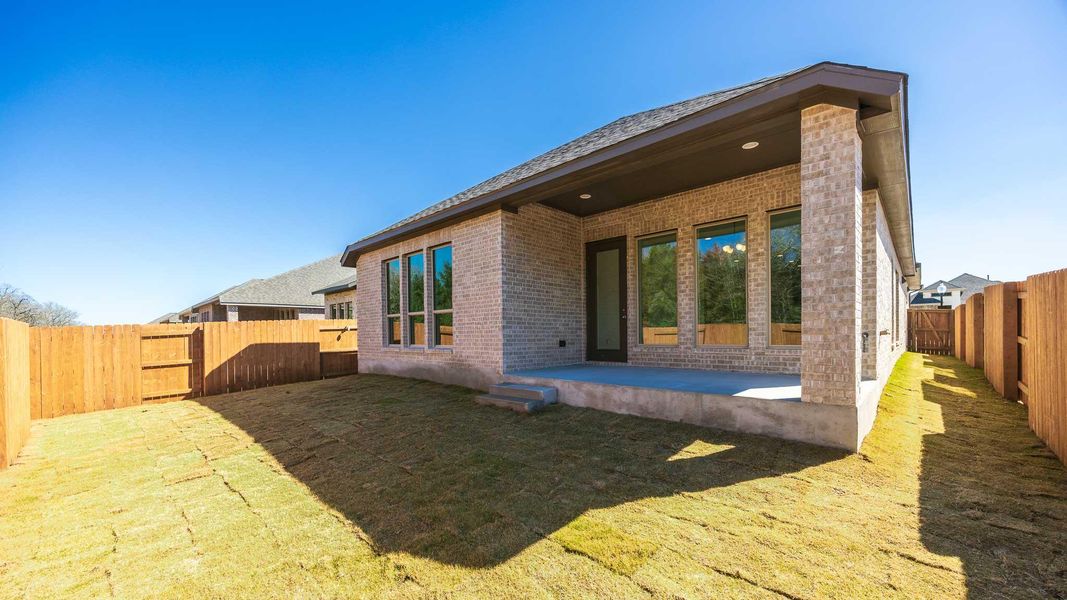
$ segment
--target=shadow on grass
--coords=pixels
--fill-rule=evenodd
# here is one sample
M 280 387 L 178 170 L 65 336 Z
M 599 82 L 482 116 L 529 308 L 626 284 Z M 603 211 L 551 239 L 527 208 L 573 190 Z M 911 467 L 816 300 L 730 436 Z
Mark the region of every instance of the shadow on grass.
M 933 552 L 961 559 L 969 597 L 1067 597 L 1067 557 L 1063 552 L 1067 522 L 1067 470 L 1027 427 L 1026 408 L 999 396 L 979 371 L 952 357 L 927 355 L 924 364 L 935 369 L 934 376 L 921 382 L 921 400 L 938 405 L 942 423 L 933 418 L 920 420 L 924 428 L 920 482 L 920 534 L 924 545 Z
M 474 404 L 472 390 L 386 376 L 363 375 L 331 381 L 297 397 L 281 388 L 234 397 L 206 398 L 200 401 L 248 433 L 273 454 L 285 469 L 364 531 L 381 551 L 409 553 L 443 563 L 484 568 L 503 562 L 594 508 L 614 506 L 634 500 L 712 489 L 754 479 L 779 476 L 848 456 L 846 452 L 778 440 L 557 405 L 533 418 Z M 607 528 L 592 533 L 600 543 L 626 554 L 627 537 Z

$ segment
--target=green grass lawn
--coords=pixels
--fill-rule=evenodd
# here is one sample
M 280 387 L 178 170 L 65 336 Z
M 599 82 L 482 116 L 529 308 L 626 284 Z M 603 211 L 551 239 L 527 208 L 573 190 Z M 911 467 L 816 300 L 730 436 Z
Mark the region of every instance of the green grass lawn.
M 1067 471 L 1026 428 L 1025 408 L 997 397 L 978 372 L 953 359 L 909 354 L 901 360 L 883 396 L 875 429 L 857 455 L 796 443 L 561 406 L 531 418 L 473 404 L 471 390 L 370 374 L 271 388 L 205 399 L 117 410 L 35 422 L 30 442 L 15 465 L 0 474 L 0 596 L 5 597 L 466 597 L 731 597 L 844 598 L 1067 597 Z

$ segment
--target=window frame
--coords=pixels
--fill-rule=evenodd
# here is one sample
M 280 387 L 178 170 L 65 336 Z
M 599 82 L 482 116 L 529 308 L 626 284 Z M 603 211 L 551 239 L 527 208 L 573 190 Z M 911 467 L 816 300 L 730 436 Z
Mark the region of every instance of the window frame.
M 800 214 L 800 222 L 801 230 L 800 234 L 801 246 L 801 274 L 803 270 L 803 216 L 801 204 L 769 210 L 766 213 L 766 258 L 765 265 L 767 270 L 766 281 L 766 296 L 767 308 L 766 312 L 767 322 L 767 348 L 800 349 L 803 343 L 791 344 L 773 344 L 773 306 L 771 301 L 773 286 L 773 273 L 771 265 L 773 259 L 772 234 L 772 227 L 771 222 L 774 216 L 794 212 Z M 803 326 L 803 320 L 801 316 L 800 330 L 802 336 Z M 801 277 L 801 286 L 804 281 Z
M 693 226 L 693 254 L 694 280 L 693 285 L 694 297 L 693 301 L 694 309 L 693 321 L 694 343 L 695 348 L 748 348 L 751 343 L 751 334 L 749 314 L 750 302 L 749 277 L 751 265 L 751 260 L 749 250 L 751 245 L 750 232 L 748 225 L 749 215 L 745 214 L 737 216 L 704 223 Z M 744 228 L 745 244 L 745 268 L 743 285 L 745 301 L 745 342 L 741 344 L 700 344 L 697 338 L 697 332 L 700 325 L 700 315 L 701 309 L 700 296 L 700 254 L 699 250 L 700 230 L 713 227 L 741 222 Z
M 429 313 L 431 317 L 428 321 L 428 343 L 430 347 L 439 348 L 451 348 L 455 346 L 454 288 L 455 256 L 453 242 L 447 242 L 426 248 L 426 253 L 429 258 L 429 268 L 425 270 L 426 276 L 430 282 L 428 298 L 424 299 L 429 302 Z M 449 291 L 449 309 L 437 309 L 436 284 L 437 278 L 436 271 L 437 265 L 436 252 L 447 247 L 450 252 L 450 264 L 452 265 L 453 281 Z M 437 322 L 440 315 L 450 315 L 452 322 L 452 343 L 448 344 L 440 343 L 438 337 Z
M 419 348 L 425 347 L 427 343 L 426 326 L 427 322 L 426 297 L 426 264 L 425 249 L 421 249 L 402 256 L 402 311 L 403 316 L 401 320 L 403 325 L 402 338 L 406 346 Z M 415 257 L 420 257 L 422 261 L 422 275 L 421 279 L 422 289 L 422 301 L 423 305 L 421 311 L 410 311 L 410 305 L 412 280 L 411 279 L 411 259 Z M 414 332 L 411 317 L 422 317 L 424 332 L 422 341 L 412 339 Z
M 382 267 L 383 301 L 382 305 L 383 317 L 383 345 L 391 347 L 397 347 L 403 344 L 403 329 L 401 326 L 399 339 L 394 343 L 390 337 L 390 320 L 395 318 L 402 325 L 402 300 L 403 278 L 401 257 L 397 256 L 382 261 Z M 389 265 L 395 261 L 398 279 L 397 294 L 398 294 L 397 303 L 398 311 L 394 313 L 389 313 Z
M 635 276 L 637 300 L 637 345 L 642 346 L 671 348 L 680 346 L 680 331 L 678 309 L 678 291 L 680 262 L 679 257 L 679 228 L 670 229 L 634 237 L 635 263 Z M 643 331 L 643 321 L 642 276 L 642 242 L 668 237 L 673 238 L 675 255 L 675 317 L 676 341 L 672 343 L 649 343 L 644 340 Z

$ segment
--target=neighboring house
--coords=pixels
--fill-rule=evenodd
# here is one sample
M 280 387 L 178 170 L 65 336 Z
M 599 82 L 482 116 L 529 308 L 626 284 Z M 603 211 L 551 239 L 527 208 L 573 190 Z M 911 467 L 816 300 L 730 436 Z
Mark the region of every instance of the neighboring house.
M 355 273 L 343 279 L 334 282 L 323 288 L 312 293 L 324 295 L 325 315 L 327 319 L 354 319 L 354 307 L 357 282 Z
M 171 312 L 150 321 L 149 324 L 169 324 L 180 323 L 182 322 L 179 313 Z
M 908 157 L 906 74 L 830 63 L 821 64 L 625 117 L 466 190 L 347 247 L 342 264 L 359 269 L 360 372 L 393 374 L 493 390 L 497 403 L 530 409 L 518 396 L 551 397 L 551 391 L 493 387 L 502 382 L 548 385 L 568 404 L 790 438 L 855 450 L 872 426 L 881 387 L 906 344 L 907 290 L 921 287 L 914 252 Z
M 967 301 L 971 295 L 983 291 L 985 287 L 1001 282 L 964 273 L 950 280 L 939 280 L 912 294 L 910 304 L 912 308 L 937 308 L 952 309 Z M 946 286 L 943 294 L 937 291 L 940 285 Z
M 264 279 L 253 279 L 225 290 L 191 306 L 180 313 L 182 322 L 244 321 L 271 320 L 325 319 L 325 308 L 322 296 L 314 292 L 330 283 L 352 275 L 354 271 L 341 265 L 337 255 Z

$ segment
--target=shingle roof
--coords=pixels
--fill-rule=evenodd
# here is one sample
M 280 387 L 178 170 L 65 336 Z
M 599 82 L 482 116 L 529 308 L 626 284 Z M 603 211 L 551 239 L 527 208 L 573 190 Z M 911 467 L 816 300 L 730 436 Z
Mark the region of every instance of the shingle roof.
M 272 277 L 263 279 L 252 279 L 229 288 L 215 295 L 194 304 L 181 312 L 187 312 L 200 306 L 217 302 L 223 304 L 288 306 L 297 307 L 320 307 L 325 305 L 323 296 L 315 291 L 324 286 L 343 278 L 354 277 L 355 269 L 342 266 L 340 262 L 340 255 L 335 255 Z
M 356 289 L 357 277 L 353 272 L 353 274 L 340 280 L 334 282 L 323 288 L 312 292 L 315 294 L 326 294 L 344 291 L 350 289 Z
M 176 323 L 180 323 L 180 317 L 178 313 L 174 312 L 171 312 L 156 318 L 150 321 L 149 324 L 157 324 Z
M 287 306 L 325 306 L 323 297 L 314 293 L 317 289 L 354 273 L 354 269 L 343 267 L 340 263 L 340 255 L 335 255 L 269 278 L 252 280 L 221 293 L 217 301 L 223 304 L 261 304 Z
M 503 188 L 594 152 L 678 121 L 684 118 L 742 95 L 767 86 L 816 65 L 812 65 L 785 73 L 637 113 L 615 120 L 576 139 L 566 143 L 431 206 L 366 237 L 363 240 L 379 235 L 467 201 Z
M 966 273 L 964 273 L 949 281 L 949 283 L 963 289 L 961 296 L 963 301 L 975 293 L 982 292 L 986 286 L 997 284 L 1002 282 L 984 278 Z
M 942 280 L 938 280 L 926 286 L 918 291 L 923 292 L 936 292 L 939 284 L 945 284 L 946 288 L 952 289 L 955 288 L 960 288 L 961 286 L 956 285 L 949 281 Z

